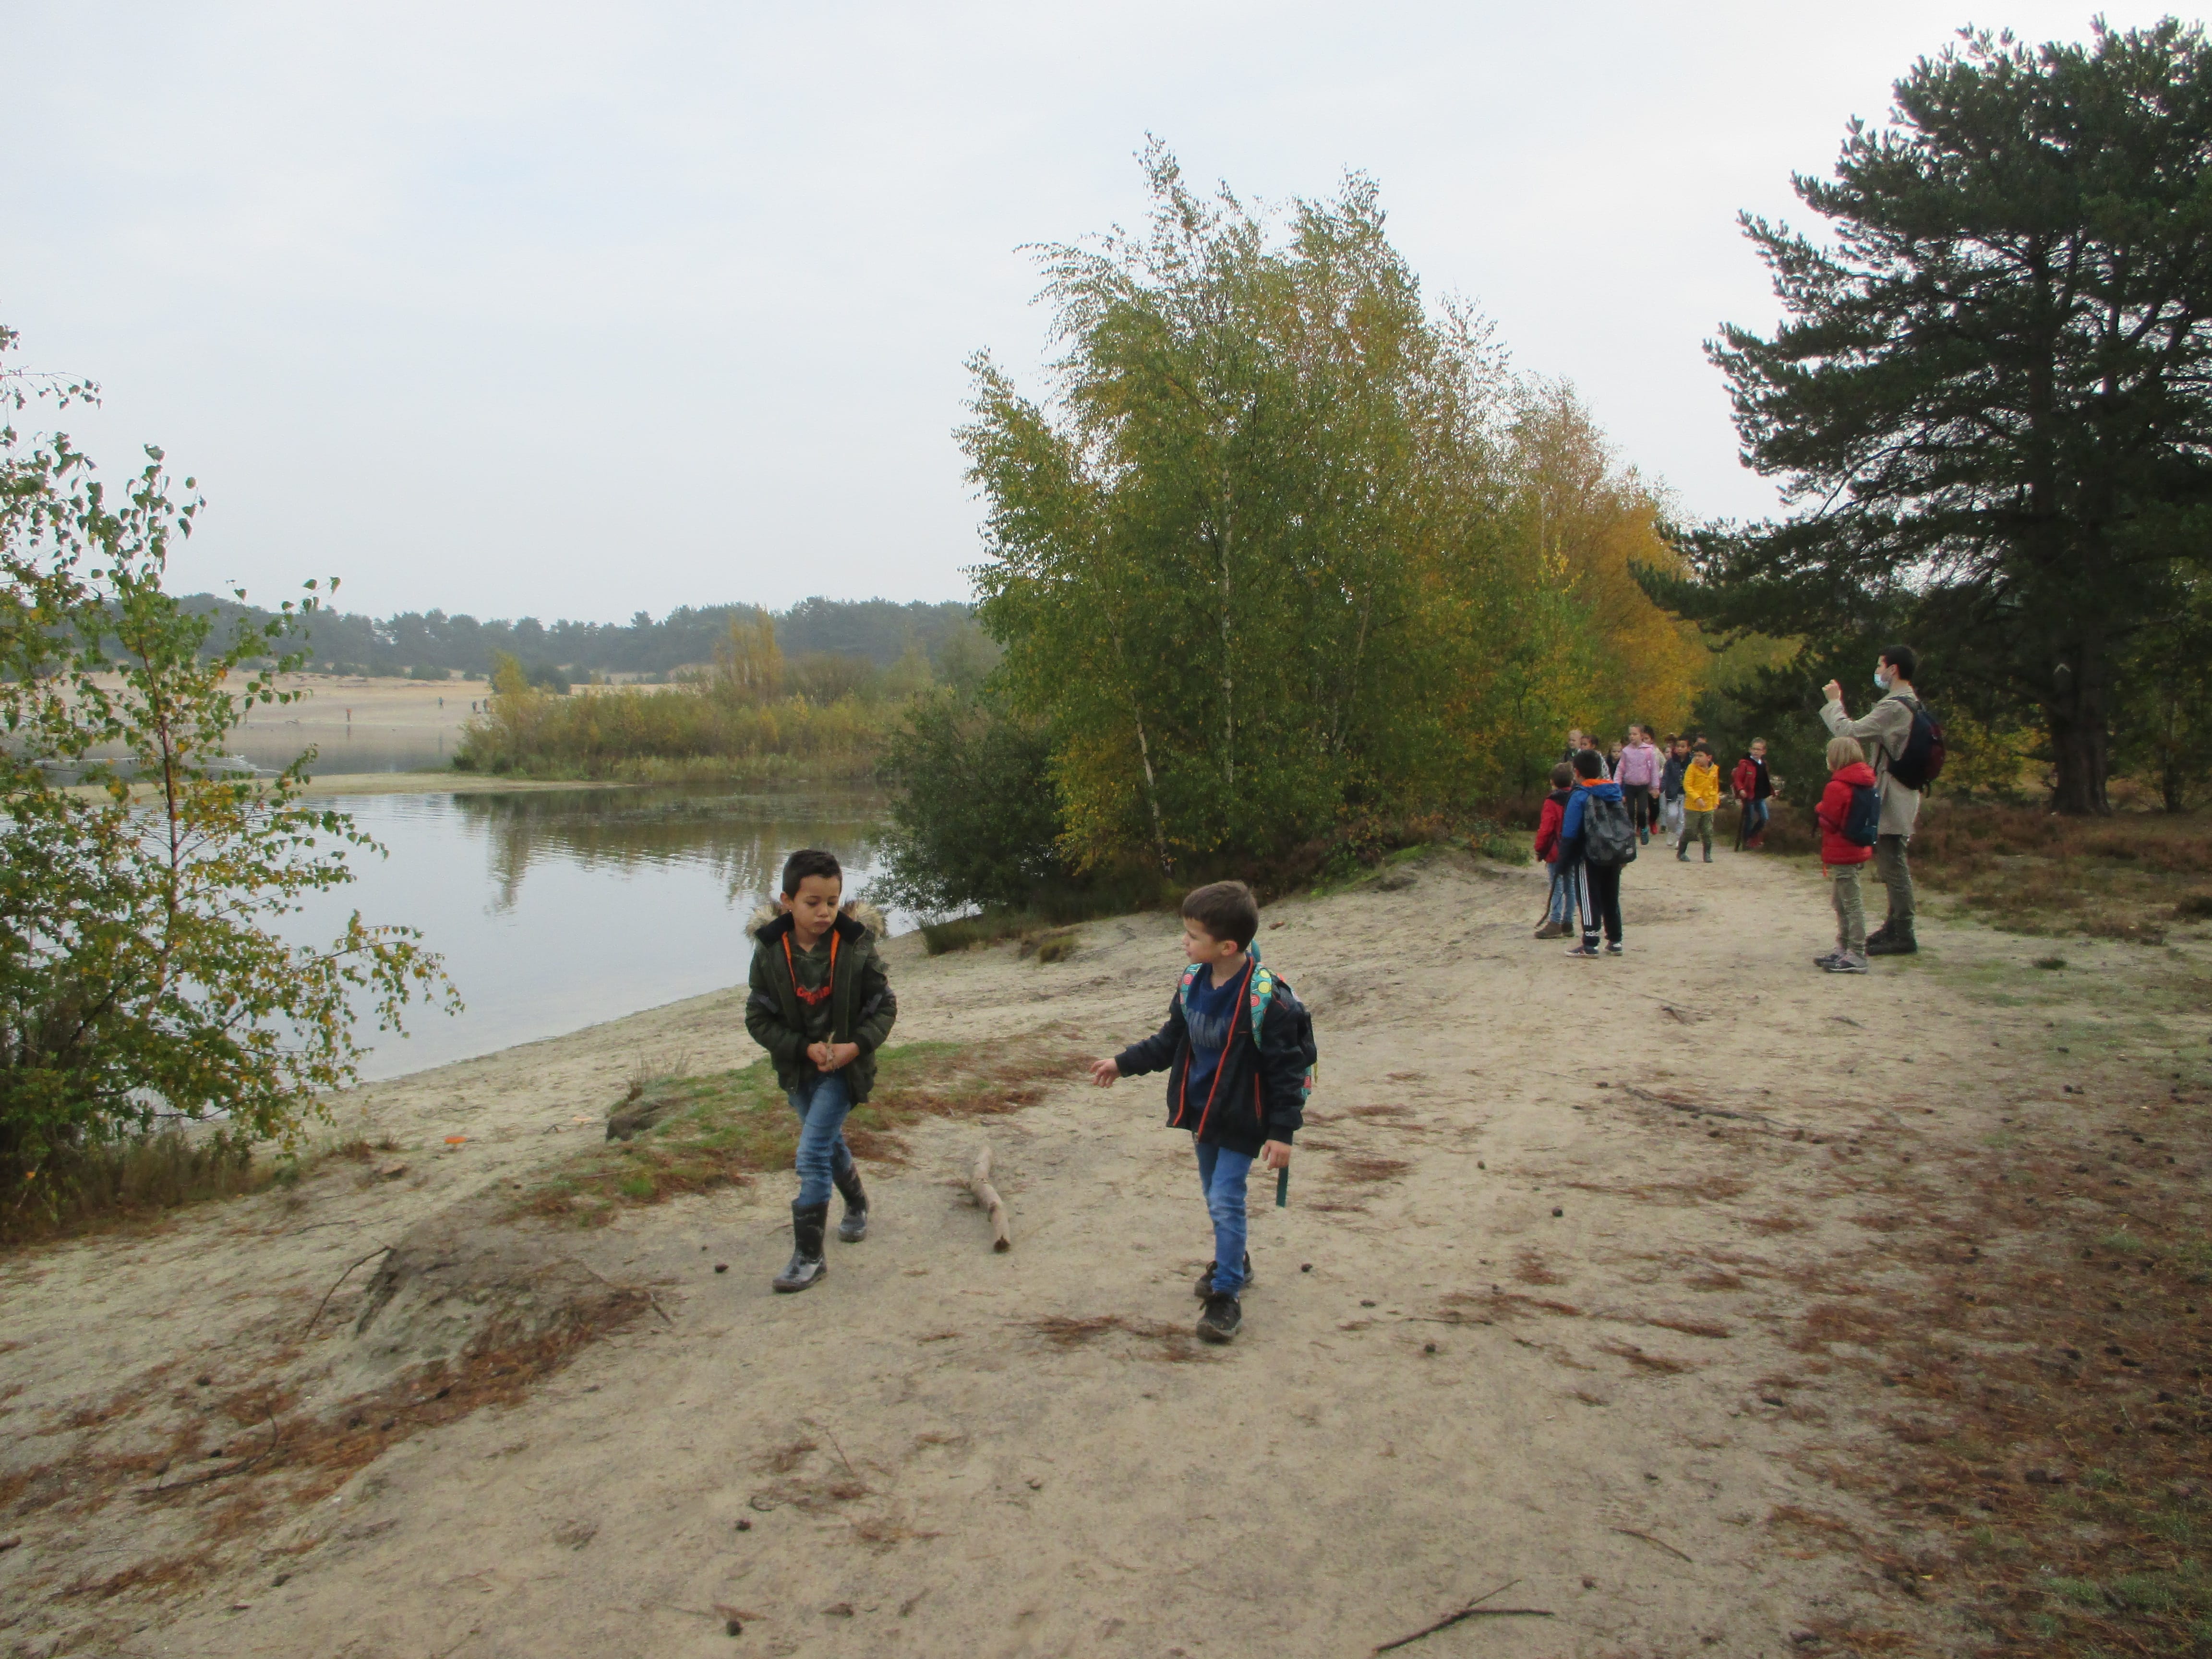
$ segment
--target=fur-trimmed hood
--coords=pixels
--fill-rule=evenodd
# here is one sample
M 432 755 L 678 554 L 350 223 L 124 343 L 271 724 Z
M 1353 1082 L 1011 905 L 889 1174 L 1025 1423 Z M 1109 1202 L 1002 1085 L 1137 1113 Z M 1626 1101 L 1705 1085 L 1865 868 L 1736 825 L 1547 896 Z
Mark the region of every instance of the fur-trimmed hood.
M 845 902 L 841 908 L 837 926 L 862 931 L 878 941 L 888 935 L 888 921 L 881 911 L 867 902 L 857 898 Z M 758 906 L 745 923 L 744 935 L 757 943 L 768 935 L 774 924 L 785 920 L 787 914 L 773 900 Z

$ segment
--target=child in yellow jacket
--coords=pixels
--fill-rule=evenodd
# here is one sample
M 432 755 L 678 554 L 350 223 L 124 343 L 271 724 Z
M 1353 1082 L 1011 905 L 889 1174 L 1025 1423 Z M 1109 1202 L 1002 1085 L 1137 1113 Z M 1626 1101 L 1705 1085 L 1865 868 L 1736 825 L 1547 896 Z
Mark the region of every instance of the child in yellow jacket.
M 1683 774 L 1683 826 L 1677 848 L 1678 861 L 1687 861 L 1687 847 L 1693 837 L 1702 840 L 1705 862 L 1712 861 L 1712 823 L 1720 801 L 1722 778 L 1709 744 L 1699 743 L 1693 749 L 1692 761 Z

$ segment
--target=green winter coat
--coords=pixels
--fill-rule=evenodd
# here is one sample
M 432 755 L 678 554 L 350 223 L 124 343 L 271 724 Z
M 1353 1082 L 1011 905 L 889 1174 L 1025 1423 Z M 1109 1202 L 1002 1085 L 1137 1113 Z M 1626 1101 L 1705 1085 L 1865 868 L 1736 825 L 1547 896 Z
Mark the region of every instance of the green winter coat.
M 837 939 L 837 955 L 832 984 L 830 1041 L 855 1042 L 860 1053 L 843 1071 L 855 1106 L 869 1098 L 877 1070 L 876 1051 L 890 1035 L 896 1016 L 896 1003 L 875 943 L 887 929 L 883 916 L 872 907 L 857 901 L 844 905 L 833 924 Z M 793 925 L 789 914 L 765 906 L 749 922 L 745 932 L 755 942 L 745 1012 L 747 1031 L 771 1056 L 780 1086 L 788 1091 L 816 1074 L 805 1053 L 810 1039 L 783 945 Z

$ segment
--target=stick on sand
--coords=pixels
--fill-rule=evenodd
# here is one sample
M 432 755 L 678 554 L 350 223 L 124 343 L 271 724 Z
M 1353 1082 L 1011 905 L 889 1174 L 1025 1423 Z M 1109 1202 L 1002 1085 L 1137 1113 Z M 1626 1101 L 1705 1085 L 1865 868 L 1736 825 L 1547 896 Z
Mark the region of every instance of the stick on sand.
M 987 1142 L 980 1152 L 969 1182 L 969 1189 L 980 1206 L 987 1212 L 993 1230 L 994 1251 L 1004 1252 L 1010 1249 L 1012 1243 L 1010 1224 L 1003 1200 L 991 1183 L 992 1152 Z

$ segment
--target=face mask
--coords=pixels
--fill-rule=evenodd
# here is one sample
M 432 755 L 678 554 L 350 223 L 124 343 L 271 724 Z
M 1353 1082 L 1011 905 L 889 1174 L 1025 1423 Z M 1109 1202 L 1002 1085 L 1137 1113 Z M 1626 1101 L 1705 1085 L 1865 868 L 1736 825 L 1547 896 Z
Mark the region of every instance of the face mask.
M 1890 682 L 1878 669 L 1874 675 L 1874 683 L 1877 689 L 1885 691 L 1888 690 Z

